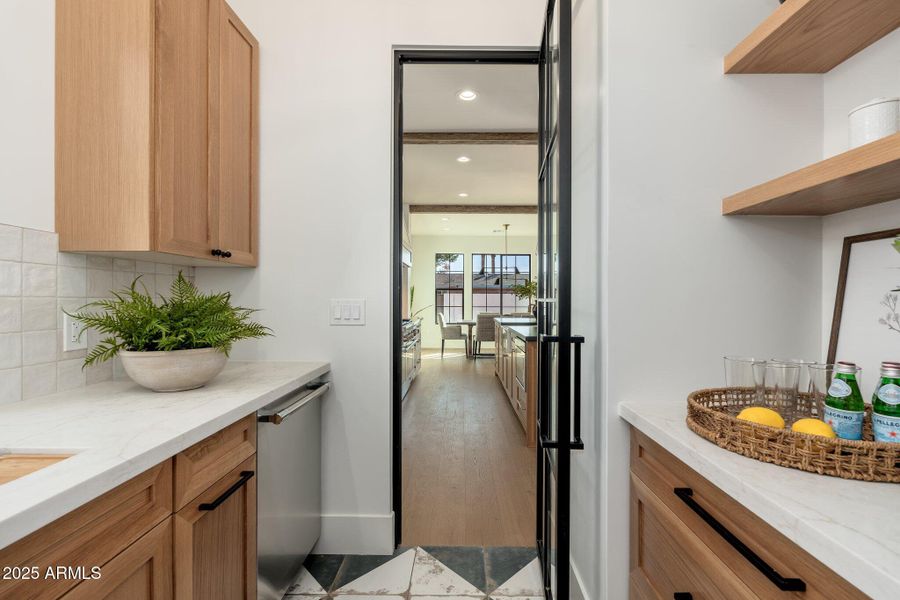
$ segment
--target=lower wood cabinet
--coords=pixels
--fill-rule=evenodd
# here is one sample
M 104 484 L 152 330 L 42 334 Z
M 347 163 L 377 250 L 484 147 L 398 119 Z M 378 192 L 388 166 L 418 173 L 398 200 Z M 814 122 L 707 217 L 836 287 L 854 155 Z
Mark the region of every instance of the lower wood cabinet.
M 860 600 L 868 597 L 795 544 L 786 537 L 641 433 L 633 429 L 631 453 L 631 503 L 630 598 L 642 600 L 709 600 L 802 598 L 810 600 Z
M 172 519 L 171 516 L 102 567 L 102 578 L 83 582 L 63 597 L 63 600 L 170 600 L 173 596 L 173 568 Z
M 248 600 L 256 598 L 256 459 L 254 455 L 239 465 L 175 514 L 175 596 L 177 600 Z
M 35 569 L 33 577 L 0 579 L 0 600 L 252 600 L 256 600 L 256 543 L 257 507 L 255 415 L 251 415 L 215 434 L 0 551 L 0 568 Z M 70 568 L 62 577 L 47 578 L 47 569 Z M 100 578 L 91 578 L 94 567 L 99 567 Z

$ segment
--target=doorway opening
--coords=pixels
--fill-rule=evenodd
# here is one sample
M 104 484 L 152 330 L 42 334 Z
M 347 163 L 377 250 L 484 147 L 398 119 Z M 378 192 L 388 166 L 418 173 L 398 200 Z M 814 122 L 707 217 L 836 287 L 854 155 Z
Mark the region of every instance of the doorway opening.
M 536 547 L 537 350 L 535 300 L 538 273 L 539 53 L 533 50 L 493 51 L 425 50 L 396 53 L 395 90 L 396 145 L 395 149 L 394 314 L 394 482 L 395 540 L 402 546 Z

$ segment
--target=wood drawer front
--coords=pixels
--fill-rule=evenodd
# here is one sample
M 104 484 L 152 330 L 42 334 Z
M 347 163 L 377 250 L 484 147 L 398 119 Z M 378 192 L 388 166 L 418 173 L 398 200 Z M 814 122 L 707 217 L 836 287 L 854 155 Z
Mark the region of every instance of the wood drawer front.
M 697 537 L 758 595 L 763 598 L 780 598 L 797 597 L 826 600 L 864 599 L 865 595 L 796 545 L 779 532 L 641 433 L 632 428 L 631 472 L 656 495 Z M 808 588 L 803 594 L 781 591 L 680 498 L 674 492 L 675 488 L 691 488 L 693 500 L 784 578 L 801 578 Z
M 57 599 L 80 581 L 60 579 L 42 579 L 47 566 L 83 566 L 87 568 L 104 564 L 172 514 L 172 462 L 167 461 L 134 478 L 14 544 L 0 551 L 0 566 L 36 566 L 40 568 L 42 580 L 38 581 L 20 580 L 0 580 L 0 600 L 20 600 Z
M 174 506 L 176 512 L 256 452 L 256 417 L 254 413 L 246 417 L 178 454 L 175 458 Z
M 758 598 L 719 558 L 670 511 L 663 502 L 636 477 L 632 475 L 631 502 L 631 533 L 630 582 L 634 598 L 663 599 L 670 600 L 678 593 L 689 593 L 694 600 L 726 599 L 731 600 L 754 600 Z
M 171 600 L 174 594 L 173 585 L 173 537 L 172 516 L 160 524 L 102 567 L 101 578 L 82 582 L 64 596 L 61 600 Z

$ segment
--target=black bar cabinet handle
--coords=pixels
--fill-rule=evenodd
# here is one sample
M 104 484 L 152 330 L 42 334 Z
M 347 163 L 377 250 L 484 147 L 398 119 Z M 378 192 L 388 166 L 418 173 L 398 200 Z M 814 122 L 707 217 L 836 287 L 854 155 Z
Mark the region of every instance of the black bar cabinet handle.
M 693 498 L 693 490 L 689 488 L 674 488 L 675 495 L 680 499 L 693 511 L 758 570 L 770 580 L 780 591 L 797 592 L 806 591 L 806 585 L 804 581 L 798 578 L 786 578 L 781 575 L 709 513 Z
M 240 479 L 211 503 L 203 503 L 198 506 L 199 510 L 204 511 L 211 511 L 216 509 L 232 495 L 247 483 L 254 475 L 254 471 L 242 471 L 240 474 Z
M 693 597 L 691 593 L 685 592 L 675 592 L 673 598 L 673 600 L 693 600 Z

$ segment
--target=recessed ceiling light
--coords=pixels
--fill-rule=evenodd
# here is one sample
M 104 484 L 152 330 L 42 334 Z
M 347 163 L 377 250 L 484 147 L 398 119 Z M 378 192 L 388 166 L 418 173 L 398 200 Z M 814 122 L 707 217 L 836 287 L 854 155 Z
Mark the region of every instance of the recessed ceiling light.
M 466 198 L 470 195 L 469 194 L 465 192 L 462 192 L 458 194 L 458 197 L 462 198 Z
M 459 156 L 456 160 L 461 163 L 466 163 L 470 162 L 471 159 L 467 156 Z
M 441 220 L 442 221 L 446 222 L 450 220 L 449 219 L 448 217 L 442 217 Z
M 477 97 L 477 93 L 473 90 L 469 89 L 465 89 L 460 91 L 457 95 L 459 99 L 467 102 L 475 100 Z
M 449 227 L 445 227 L 444 229 L 443 227 L 443 231 L 450 231 L 450 228 Z

